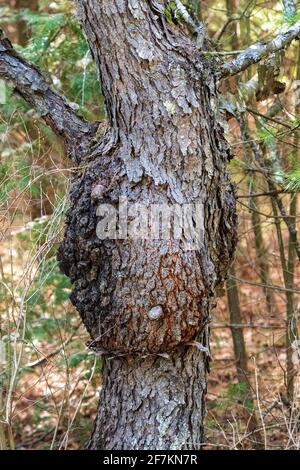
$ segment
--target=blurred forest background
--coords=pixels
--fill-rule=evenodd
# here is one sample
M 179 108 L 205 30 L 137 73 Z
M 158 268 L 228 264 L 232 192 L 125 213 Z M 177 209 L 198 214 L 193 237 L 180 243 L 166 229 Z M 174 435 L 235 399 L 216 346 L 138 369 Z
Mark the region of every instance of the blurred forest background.
M 300 245 L 296 235 L 299 216 L 298 193 L 300 189 L 300 44 L 296 40 L 286 51 L 272 56 L 265 62 L 221 83 L 220 105 L 233 156 L 229 169 L 237 187 L 239 218 L 239 244 L 228 282 L 214 312 L 211 343 L 212 359 L 209 379 L 206 426 L 206 449 L 300 449 L 300 394 L 299 369 L 300 343 L 298 339 L 300 279 L 299 265 Z M 22 99 L 14 95 L 9 87 L 5 87 L 6 101 L 0 84 L 0 237 L 0 449 L 82 449 L 90 435 L 101 383 L 101 358 L 94 356 L 85 346 L 88 337 L 76 312 L 69 301 L 70 283 L 59 271 L 55 254 L 63 233 L 64 214 L 67 207 L 68 182 L 74 170 L 65 157 L 59 141 Z M 48 79 L 89 119 L 105 120 L 105 109 L 89 51 L 75 16 L 73 2 L 68 0 L 0 0 L 0 25 L 20 53 L 44 70 Z M 300 20 L 300 2 L 247 0 L 183 1 L 193 16 L 205 21 L 216 52 L 207 53 L 213 60 L 224 61 L 258 40 L 268 40 L 280 30 Z M 168 21 L 179 24 L 183 21 L 172 0 L 166 10 Z

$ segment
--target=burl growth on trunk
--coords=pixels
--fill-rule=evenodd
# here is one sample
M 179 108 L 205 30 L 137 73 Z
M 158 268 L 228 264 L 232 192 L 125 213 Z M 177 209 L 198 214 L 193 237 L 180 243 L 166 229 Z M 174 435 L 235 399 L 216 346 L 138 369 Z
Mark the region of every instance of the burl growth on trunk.
M 79 11 L 100 74 L 108 112 L 108 128 L 98 143 L 86 148 L 81 164 L 84 169 L 76 175 L 72 183 L 65 239 L 59 251 L 60 266 L 74 284 L 72 299 L 91 335 L 94 348 L 111 353 L 162 353 L 194 340 L 209 317 L 217 287 L 222 284 L 233 253 L 235 242 L 235 206 L 233 190 L 229 183 L 226 168 L 229 152 L 218 117 L 217 94 L 213 67 L 199 52 L 191 40 L 183 33 L 170 30 L 163 18 L 162 2 L 111 2 L 93 1 Z M 190 205 L 201 207 L 203 230 L 197 249 L 186 249 L 186 239 L 126 239 L 99 239 L 96 231 L 100 218 L 96 211 L 103 203 L 118 208 L 120 198 L 126 201 L 131 208 L 136 203 L 151 207 L 158 204 L 167 207 Z

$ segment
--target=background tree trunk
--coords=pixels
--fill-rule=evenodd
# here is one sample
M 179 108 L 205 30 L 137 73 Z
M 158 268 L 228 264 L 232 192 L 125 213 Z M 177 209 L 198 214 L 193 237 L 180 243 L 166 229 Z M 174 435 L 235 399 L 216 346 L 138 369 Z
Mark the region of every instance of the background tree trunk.
M 59 252 L 61 269 L 69 275 L 74 285 L 72 300 L 79 311 L 92 339 L 90 346 L 105 355 L 103 386 L 94 434 L 88 446 L 92 449 L 199 449 L 202 442 L 205 392 L 208 357 L 208 326 L 218 287 L 223 284 L 234 250 L 236 238 L 235 198 L 226 171 L 229 152 L 219 121 L 217 95 L 213 64 L 201 56 L 189 37 L 167 24 L 164 17 L 164 0 L 137 2 L 133 0 L 77 0 L 79 15 L 99 71 L 108 114 L 108 125 L 100 140 L 87 147 L 80 156 L 83 170 L 76 175 L 72 183 L 65 238 Z M 121 196 L 131 203 L 176 205 L 199 204 L 203 210 L 204 232 L 197 250 L 187 250 L 183 240 L 145 240 L 141 239 L 99 240 L 96 234 L 97 206 L 104 203 L 117 207 Z M 152 308 L 161 313 L 156 319 L 151 317 Z

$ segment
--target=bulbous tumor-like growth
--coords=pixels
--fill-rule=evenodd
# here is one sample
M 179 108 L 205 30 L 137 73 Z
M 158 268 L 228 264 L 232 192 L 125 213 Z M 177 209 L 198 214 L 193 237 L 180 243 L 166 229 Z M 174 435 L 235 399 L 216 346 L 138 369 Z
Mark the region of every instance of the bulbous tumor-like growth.
M 222 283 L 232 257 L 235 241 L 235 207 L 233 190 L 228 181 L 226 170 L 229 153 L 222 128 L 218 122 L 217 95 L 213 65 L 201 56 L 190 39 L 183 34 L 172 36 L 163 23 L 162 2 L 119 2 L 93 1 L 93 9 L 84 7 L 85 2 L 78 2 L 82 8 L 79 12 L 100 72 L 108 111 L 108 127 L 100 141 L 86 150 L 82 163 L 83 172 L 76 175 L 72 183 L 65 239 L 59 252 L 60 266 L 74 284 L 72 299 L 91 335 L 94 348 L 112 353 L 162 353 L 193 340 L 201 330 L 209 317 L 217 286 Z M 183 240 L 136 239 L 100 240 L 97 235 L 97 207 L 101 204 L 109 204 L 117 208 L 121 197 L 129 204 L 181 206 L 188 204 L 201 207 L 204 230 L 197 250 L 187 250 Z M 160 314 L 154 321 L 148 313 L 160 308 Z M 94 14 L 104 21 L 90 23 Z M 114 61 L 108 51 L 108 46 L 114 51 Z

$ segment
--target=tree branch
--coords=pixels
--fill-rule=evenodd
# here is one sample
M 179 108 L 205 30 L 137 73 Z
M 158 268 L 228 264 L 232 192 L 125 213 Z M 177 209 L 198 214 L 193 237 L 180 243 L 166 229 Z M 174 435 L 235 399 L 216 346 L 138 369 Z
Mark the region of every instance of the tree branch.
M 180 0 L 175 0 L 175 4 L 177 9 L 180 13 L 187 24 L 193 31 L 197 36 L 197 46 L 200 50 L 203 46 L 206 32 L 205 24 L 204 23 L 194 19 L 189 13 L 185 6 Z
M 71 157 L 78 163 L 80 155 L 81 144 L 85 143 L 92 138 L 96 130 L 97 124 L 88 122 L 81 117 L 77 115 L 73 107 L 57 92 L 53 91 L 39 70 L 34 65 L 27 62 L 17 53 L 8 39 L 0 37 L 0 78 L 4 79 L 12 83 L 14 90 L 26 100 L 41 116 L 46 123 L 50 126 L 57 136 L 61 137 L 66 145 Z
M 267 43 L 259 42 L 251 46 L 238 55 L 235 59 L 225 62 L 221 68 L 220 75 L 222 78 L 238 74 L 239 72 L 243 71 L 253 64 L 255 64 L 267 56 L 273 53 L 281 50 L 289 46 L 292 41 L 299 38 L 300 32 L 300 20 L 286 31 L 279 33 L 276 37 Z

